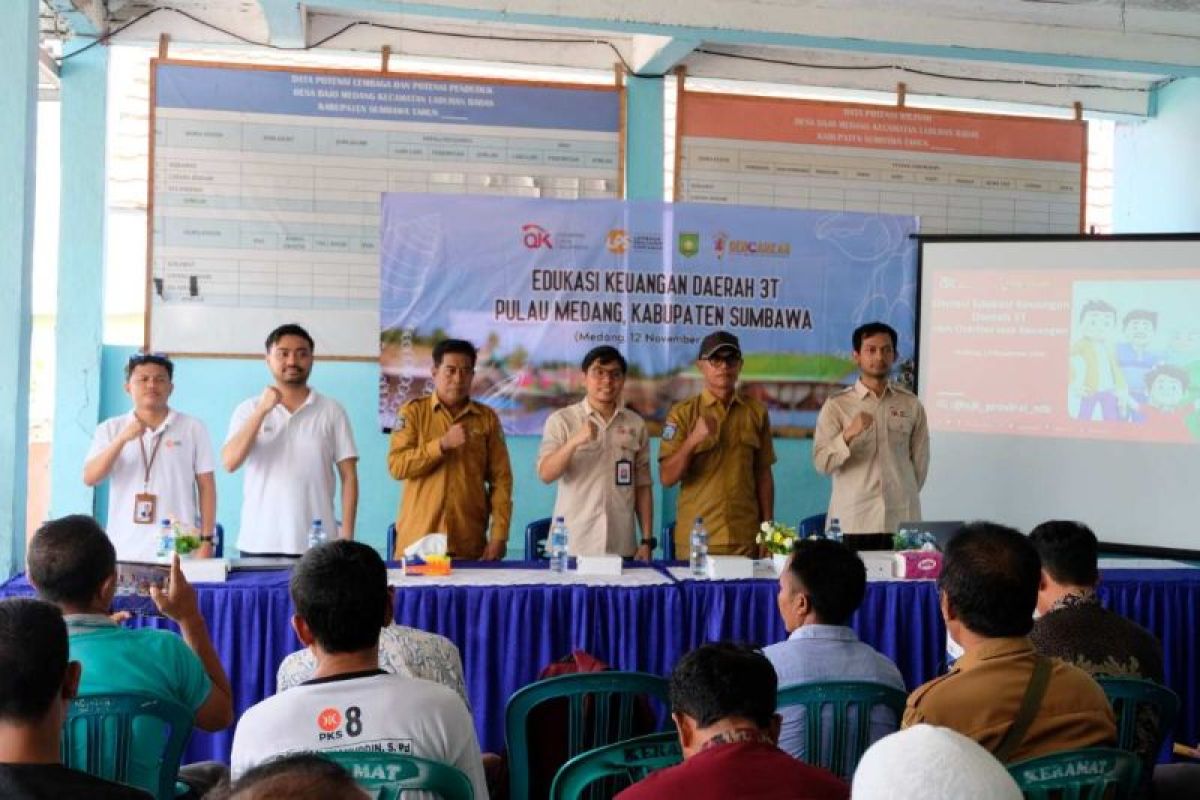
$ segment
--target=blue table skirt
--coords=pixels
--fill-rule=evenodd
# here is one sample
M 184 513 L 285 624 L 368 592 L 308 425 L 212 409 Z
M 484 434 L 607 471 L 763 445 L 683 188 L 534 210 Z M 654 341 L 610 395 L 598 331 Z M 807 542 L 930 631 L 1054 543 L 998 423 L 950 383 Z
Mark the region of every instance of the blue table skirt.
M 503 748 L 503 716 L 506 699 L 550 662 L 576 649 L 586 650 L 616 668 L 667 674 L 680 655 L 704 641 L 735 639 L 765 646 L 785 637 L 776 606 L 777 582 L 768 580 L 714 582 L 683 580 L 657 586 L 619 587 L 564 585 L 407 587 L 396 593 L 396 621 L 442 634 L 456 643 L 463 657 L 467 688 L 482 748 L 497 752 Z M 285 572 L 235 572 L 225 584 L 197 585 L 200 607 L 231 680 L 238 714 L 274 691 L 276 670 L 282 658 L 300 646 L 289 625 L 292 612 Z M 1200 737 L 1200 679 L 1196 665 L 1200 663 L 1200 570 L 1116 570 L 1103 573 L 1101 594 L 1107 605 L 1144 625 L 1164 642 L 1167 683 L 1180 694 L 1184 705 L 1174 740 L 1196 742 Z M 929 581 L 870 583 L 863 606 L 851 621 L 861 638 L 897 662 L 910 689 L 939 674 L 943 660 L 944 634 L 935 586 Z M 228 760 L 233 729 L 215 734 L 195 732 L 185 760 Z M 0 587 L 0 596 L 29 595 L 30 586 L 20 575 Z M 118 598 L 117 607 L 145 611 L 153 609 L 146 598 Z M 138 616 L 134 625 L 174 629 L 173 623 L 156 616 Z M 531 566 L 507 561 L 502 567 Z

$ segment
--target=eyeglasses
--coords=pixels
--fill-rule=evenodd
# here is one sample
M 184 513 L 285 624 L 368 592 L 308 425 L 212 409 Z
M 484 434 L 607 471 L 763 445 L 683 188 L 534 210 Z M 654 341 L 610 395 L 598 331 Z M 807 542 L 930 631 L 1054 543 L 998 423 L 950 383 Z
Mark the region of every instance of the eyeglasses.
M 160 351 L 148 352 L 142 351 L 131 354 L 128 359 L 128 366 L 136 366 L 141 364 L 170 362 L 168 354 Z
M 705 359 L 709 364 L 715 367 L 720 366 L 735 366 L 741 362 L 741 355 L 729 354 L 731 355 L 713 355 Z

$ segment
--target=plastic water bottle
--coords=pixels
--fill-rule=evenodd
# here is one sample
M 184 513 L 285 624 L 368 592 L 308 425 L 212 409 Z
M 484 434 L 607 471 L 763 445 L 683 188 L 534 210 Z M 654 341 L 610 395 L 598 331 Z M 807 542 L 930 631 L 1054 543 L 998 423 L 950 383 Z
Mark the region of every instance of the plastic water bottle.
M 164 518 L 160 524 L 160 531 L 157 544 L 156 556 L 160 559 L 169 559 L 175 551 L 175 533 L 170 519 Z
M 552 572 L 563 574 L 567 571 L 568 559 L 568 545 L 569 537 L 563 516 L 559 516 L 555 518 L 548 537 L 547 548 L 549 555 L 549 567 Z
M 708 545 L 708 534 L 701 517 L 697 517 L 690 534 L 690 556 L 689 561 L 691 574 L 695 576 L 703 576 L 707 575 Z
M 837 518 L 831 518 L 827 534 L 827 538 L 840 542 L 843 540 L 843 536 L 840 524 L 840 520 Z
M 313 519 L 311 527 L 308 536 L 308 545 L 309 549 L 315 548 L 327 542 L 327 536 L 321 519 Z

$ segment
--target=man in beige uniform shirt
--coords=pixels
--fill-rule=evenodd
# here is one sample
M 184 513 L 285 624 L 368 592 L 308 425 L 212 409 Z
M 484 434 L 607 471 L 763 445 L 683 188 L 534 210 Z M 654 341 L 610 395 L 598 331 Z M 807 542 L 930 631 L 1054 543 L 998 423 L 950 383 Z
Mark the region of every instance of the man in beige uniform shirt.
M 820 411 L 814 436 L 813 459 L 817 471 L 833 476 L 833 489 L 827 519 L 839 519 L 843 533 L 893 533 L 901 522 L 921 519 L 919 492 L 925 480 L 929 461 L 929 434 L 924 410 L 915 394 L 887 380 L 897 356 L 897 332 L 885 323 L 875 322 L 859 326 L 852 335 L 853 357 L 861 373 L 856 383 L 827 400 Z
M 582 361 L 587 396 L 578 403 L 555 412 L 546 422 L 537 463 L 538 476 L 546 483 L 560 481 L 553 515 L 563 517 L 569 533 L 569 554 L 574 555 L 614 554 L 648 560 L 656 543 L 651 531 L 653 514 L 648 437 L 643 418 L 623 406 L 622 395 L 627 365 L 621 353 L 609 345 L 591 349 Z M 634 512 L 643 532 L 641 542 L 635 541 Z
M 701 344 L 696 364 L 705 381 L 701 394 L 672 406 L 663 430 L 659 456 L 661 482 L 666 488 L 680 482 L 674 538 L 676 557 L 685 557 L 689 550 L 689 532 L 696 517 L 702 517 L 709 534 L 710 554 L 758 556 L 755 540 L 761 522 L 774 518 L 774 485 L 771 467 L 775 459 L 768 411 L 764 404 L 736 391 L 743 361 L 738 338 L 729 332 L 717 331 L 705 337 Z

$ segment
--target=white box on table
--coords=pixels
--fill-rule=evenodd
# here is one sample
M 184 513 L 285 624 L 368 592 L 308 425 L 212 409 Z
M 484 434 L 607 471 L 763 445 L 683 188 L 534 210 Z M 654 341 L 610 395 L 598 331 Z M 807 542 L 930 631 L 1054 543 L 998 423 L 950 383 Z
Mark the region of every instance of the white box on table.
M 858 554 L 865 565 L 868 580 L 891 580 L 895 578 L 895 561 L 893 551 L 884 551 L 862 551 Z
M 623 574 L 623 564 L 622 557 L 618 555 L 592 555 L 590 556 L 576 556 L 576 573 L 581 574 L 618 576 Z
M 754 578 L 754 561 L 744 556 L 719 556 L 709 555 L 706 559 L 706 568 L 707 576 L 712 579 L 743 579 Z
M 180 563 L 181 570 L 189 583 L 221 583 L 226 582 L 229 569 L 229 561 L 223 558 L 181 558 Z

